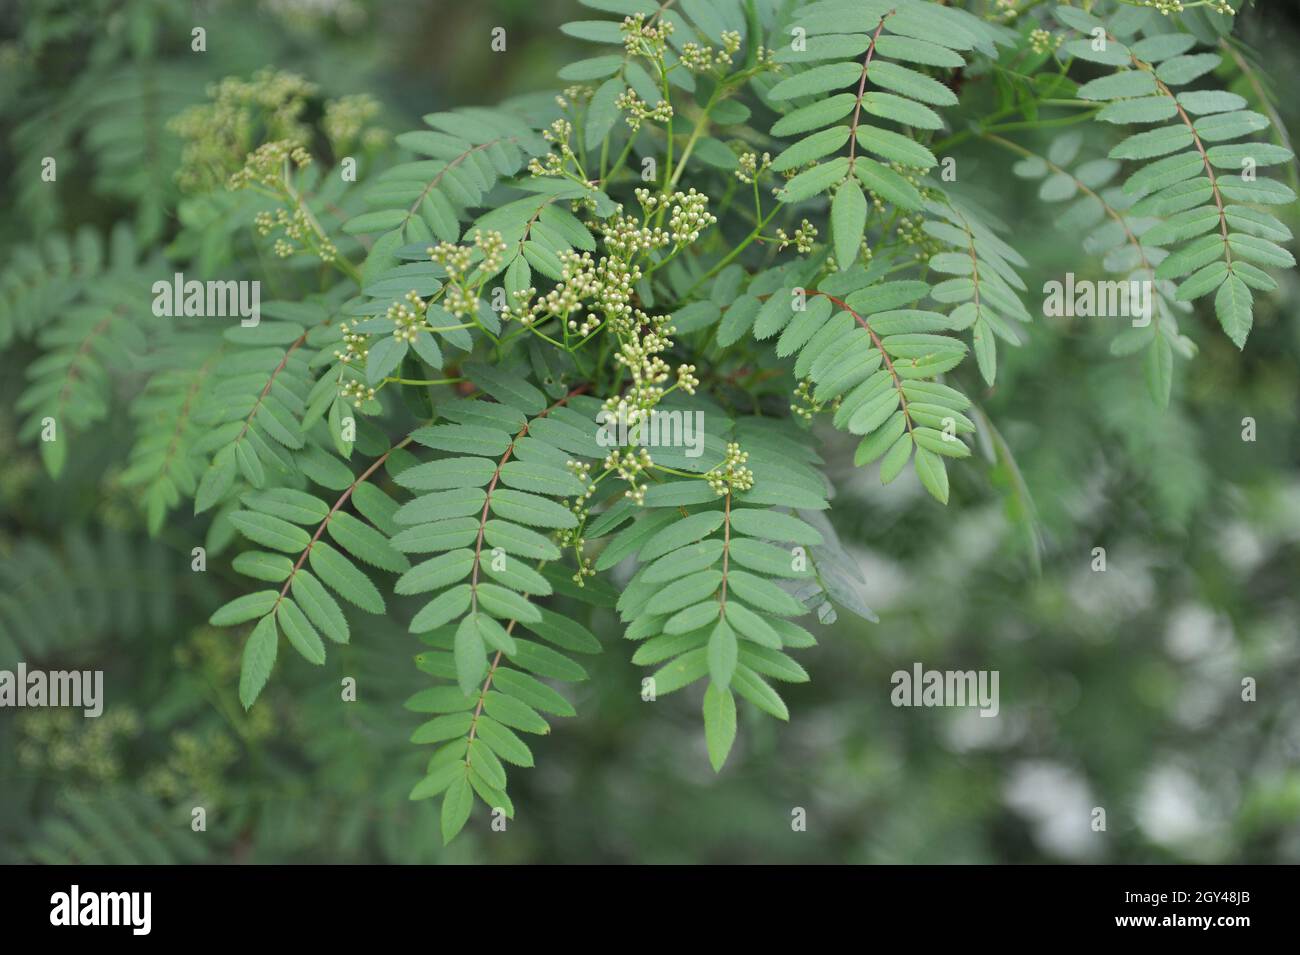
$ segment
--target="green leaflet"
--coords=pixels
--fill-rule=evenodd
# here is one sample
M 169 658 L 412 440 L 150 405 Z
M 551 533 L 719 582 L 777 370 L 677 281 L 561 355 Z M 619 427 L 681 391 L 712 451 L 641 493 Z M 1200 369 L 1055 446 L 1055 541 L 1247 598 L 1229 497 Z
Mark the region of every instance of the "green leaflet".
M 707 656 L 709 674 L 713 684 L 725 689 L 729 684 L 737 662 L 738 649 L 735 633 L 725 619 L 719 619 L 709 634 Z
M 366 365 L 366 376 L 368 384 L 377 385 L 396 370 L 407 353 L 408 347 L 407 343 L 390 336 L 379 340 L 370 347 Z
M 961 55 L 940 45 L 927 40 L 901 36 L 881 35 L 876 42 L 876 49 L 878 54 L 889 59 L 902 60 L 929 66 L 958 68 L 964 65 L 965 61 Z
M 1167 33 L 1147 37 L 1134 44 L 1131 49 L 1134 56 L 1143 61 L 1153 63 L 1185 53 L 1195 45 L 1196 39 L 1191 34 L 1177 33 Z
M 236 511 L 229 515 L 231 523 L 248 539 L 276 550 L 292 553 L 304 550 L 310 542 L 311 538 L 307 532 L 280 518 L 266 514 L 244 511 Z
M 743 664 L 738 664 L 732 682 L 732 689 L 764 711 L 777 718 L 788 721 L 789 713 L 783 700 L 755 671 Z
M 490 510 L 499 517 L 531 526 L 554 528 L 567 528 L 576 526 L 577 522 L 572 512 L 562 505 L 539 495 L 514 490 L 497 488 L 490 496 Z
M 1113 66 L 1127 65 L 1130 61 L 1130 52 L 1124 45 L 1117 42 L 1097 43 L 1090 39 L 1076 39 L 1068 41 L 1061 46 L 1060 53 L 1065 56 L 1076 57 L 1095 63 Z
M 1234 275 L 1228 274 L 1215 297 L 1215 311 L 1224 330 L 1239 349 L 1243 349 L 1252 324 L 1253 298 L 1249 289 L 1241 279 Z
M 904 178 L 892 170 L 866 157 L 857 157 L 854 162 L 854 171 L 858 178 L 866 189 L 905 209 L 919 209 L 923 205 L 920 193 Z
M 1111 158 L 1140 160 L 1161 156 L 1189 146 L 1193 143 L 1193 133 L 1184 126 L 1176 125 L 1134 134 L 1113 148 L 1109 154 Z
M 233 569 L 246 576 L 277 583 L 286 580 L 293 571 L 293 561 L 282 555 L 251 551 L 245 551 L 237 556 L 232 563 Z
M 280 601 L 277 613 L 277 621 L 291 644 L 300 654 L 310 662 L 319 665 L 325 663 L 325 649 L 320 637 L 306 616 L 293 600 L 286 598 Z
M 511 670 L 499 670 L 494 678 L 494 683 L 499 689 L 509 692 L 512 697 L 537 709 L 559 716 L 573 716 L 577 713 L 564 697 L 547 685 L 526 674 Z
M 240 701 L 246 710 L 250 709 L 268 680 L 276 659 L 278 636 L 274 617 L 269 614 L 261 619 L 245 643 L 241 659 L 241 670 L 239 684 Z
M 490 459 L 475 457 L 450 457 L 413 466 L 402 471 L 395 479 L 399 485 L 415 490 L 444 490 L 471 487 L 482 487 L 488 483 L 497 470 L 497 464 Z
M 940 502 L 946 504 L 948 500 L 949 489 L 946 469 L 941 458 L 932 451 L 924 447 L 918 447 L 916 451 L 915 465 L 917 474 L 925 488 Z
M 411 742 L 419 744 L 436 743 L 466 735 L 473 723 L 473 717 L 469 712 L 448 713 L 423 723 L 412 735 Z M 425 795 L 417 796 L 413 794 L 411 798 L 423 798 L 427 795 L 435 795 L 443 789 L 447 783 L 439 786 L 435 783 L 430 782 L 425 784 L 426 788 L 422 791 Z
M 314 525 L 324 520 L 330 511 L 328 505 L 312 495 L 286 488 L 277 488 L 264 491 L 247 492 L 241 496 L 241 501 L 248 507 L 255 511 L 271 515 L 297 524 Z
M 785 541 L 808 546 L 821 544 L 823 539 L 820 533 L 800 519 L 774 510 L 764 510 L 745 508 L 733 509 L 731 516 L 731 527 L 736 532 L 775 541 Z
M 422 495 L 401 506 L 394 517 L 399 525 L 415 525 L 481 513 L 487 493 L 481 488 L 471 487 Z
M 884 61 L 873 63 L 868 73 L 870 81 L 875 85 L 924 103 L 943 106 L 957 104 L 957 98 L 949 88 L 931 77 L 912 69 Z
M 488 664 L 486 650 L 478 622 L 478 614 L 471 613 L 462 620 L 456 631 L 455 638 L 454 651 L 457 679 L 461 692 L 468 695 L 480 684 L 487 671 Z
M 717 530 L 723 524 L 724 514 L 720 511 L 708 511 L 678 520 L 649 537 L 640 548 L 639 557 L 641 561 L 652 561 L 687 544 L 695 542 Z
M 901 124 L 922 129 L 940 129 L 943 123 L 939 115 L 929 108 L 914 101 L 891 93 L 873 91 L 865 94 L 862 103 L 863 109 L 869 114 L 895 121 Z
M 856 96 L 852 93 L 843 93 L 821 99 L 786 114 L 773 125 L 771 132 L 773 136 L 788 136 L 812 131 L 847 116 L 852 110 L 856 101 Z
M 479 739 L 489 746 L 502 760 L 519 766 L 530 767 L 534 765 L 534 760 L 531 752 L 525 743 L 510 729 L 490 716 L 479 716 L 477 729 Z
M 573 682 L 587 679 L 586 670 L 566 656 L 544 645 L 529 640 L 517 640 L 517 650 L 511 659 L 513 663 L 540 676 Z
M 827 190 L 835 183 L 842 179 L 848 171 L 848 158 L 842 157 L 814 166 L 798 174 L 780 190 L 779 197 L 782 202 L 793 203 L 807 200 Z
M 728 585 L 732 594 L 759 610 L 782 615 L 796 615 L 804 612 L 804 608 L 777 585 L 766 578 L 758 576 L 748 571 L 733 570 L 727 575 Z
M 715 771 L 719 771 L 724 764 L 734 742 L 736 734 L 736 713 L 734 697 L 728 689 L 716 683 L 711 683 L 705 693 L 703 708 L 706 740 L 710 761 Z
M 468 549 L 463 548 L 445 553 L 416 565 L 401 576 L 393 587 L 397 594 L 414 594 L 437 590 L 462 580 L 471 573 L 474 563 L 474 552 Z
M 937 165 L 937 159 L 929 149 L 906 136 L 884 129 L 866 124 L 859 124 L 856 136 L 857 143 L 864 150 L 875 154 L 887 160 L 897 162 L 924 170 Z
M 549 724 L 536 711 L 533 707 L 513 696 L 494 690 L 484 696 L 484 711 L 500 723 L 518 730 L 539 734 L 549 733 Z M 466 732 L 468 727 L 460 732 Z
M 799 167 L 837 150 L 847 142 L 850 132 L 848 126 L 837 126 L 810 135 L 784 150 L 772 161 L 772 169 L 778 172 Z
M 768 94 L 773 100 L 785 100 L 825 93 L 857 83 L 862 70 L 860 64 L 852 63 L 839 63 L 813 67 L 779 82 Z
M 312 568 L 322 581 L 346 600 L 363 610 L 378 614 L 385 612 L 385 603 L 381 594 L 373 582 L 346 557 L 319 539 L 312 547 L 309 553 L 309 561 Z
M 857 258 L 858 250 L 863 238 L 867 215 L 867 205 L 865 197 L 855 181 L 850 180 L 842 184 L 835 194 L 831 209 L 831 227 L 836 258 L 841 268 L 847 267 Z
M 477 538 L 479 521 L 470 517 L 462 517 L 419 524 L 399 530 L 391 539 L 392 545 L 405 553 L 427 553 L 471 544 Z
M 501 520 L 489 520 L 484 525 L 484 535 L 488 544 L 495 548 L 499 547 L 508 553 L 525 558 L 543 560 L 554 560 L 560 557 L 559 549 L 547 538 L 527 528 Z
M 644 573 L 644 578 L 647 583 L 662 584 L 713 566 L 721 555 L 724 545 L 721 540 L 710 539 L 682 547 L 664 554 L 647 566 Z
M 1110 100 L 1153 95 L 1157 92 L 1155 79 L 1150 72 L 1139 70 L 1124 70 L 1083 84 L 1079 89 L 1079 98 L 1094 100 Z
M 412 436 L 416 442 L 433 449 L 464 454 L 498 457 L 504 453 L 511 443 L 510 435 L 505 431 L 473 425 L 435 425 L 415 431 Z
M 522 379 L 494 366 L 479 363 L 466 366 L 466 372 L 471 380 L 488 394 L 505 404 L 515 408 L 527 415 L 534 415 L 543 410 L 547 403 L 544 395 L 535 387 Z
M 1178 107 L 1176 101 L 1166 96 L 1161 95 L 1132 99 L 1122 99 L 1111 102 L 1097 114 L 1097 118 L 1102 121 L 1119 124 L 1154 123 L 1175 118 Z
M 680 655 L 671 662 L 656 670 L 651 678 L 656 696 L 668 695 L 704 677 L 709 670 L 704 648 L 699 648 Z
M 368 564 L 386 570 L 399 573 L 409 569 L 410 565 L 404 555 L 394 549 L 384 535 L 347 512 L 337 510 L 326 525 L 328 533 L 334 541 L 354 556 Z
M 1221 56 L 1213 53 L 1178 55 L 1162 62 L 1156 69 L 1156 76 L 1162 82 L 1171 86 L 1185 85 L 1213 70 L 1221 62 Z
M 789 323 L 800 306 L 806 304 L 806 300 L 794 290 L 783 290 L 772 294 L 762 305 L 754 321 L 753 334 L 756 339 L 763 340 L 772 337 Z
M 473 803 L 473 795 L 468 781 L 462 770 L 449 785 L 444 796 L 441 812 L 441 828 L 444 844 L 449 843 L 460 831 L 468 820 Z
M 312 623 L 329 638 L 339 643 L 349 643 L 349 630 L 346 618 L 336 602 L 316 578 L 306 570 L 300 568 L 292 577 L 291 588 L 294 597 Z
M 266 615 L 276 604 L 280 594 L 274 590 L 265 590 L 235 598 L 213 613 L 208 622 L 214 626 L 231 626 Z

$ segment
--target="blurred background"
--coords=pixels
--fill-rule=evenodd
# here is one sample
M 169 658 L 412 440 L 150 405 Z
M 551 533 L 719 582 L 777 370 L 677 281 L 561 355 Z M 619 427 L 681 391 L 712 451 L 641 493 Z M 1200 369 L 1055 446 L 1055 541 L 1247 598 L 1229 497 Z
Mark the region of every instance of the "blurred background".
M 251 713 L 237 704 L 238 641 L 204 624 L 212 609 L 240 591 L 227 554 L 192 574 L 189 551 L 206 527 L 181 508 L 151 537 L 122 472 L 132 432 L 129 380 L 58 480 L 49 479 L 15 412 L 0 416 L 0 647 L 10 667 L 20 646 L 29 667 L 106 669 L 104 716 L 90 721 L 69 710 L 0 710 L 0 861 L 357 862 L 1300 862 L 1300 323 L 1295 272 L 1256 305 L 1255 331 L 1240 355 L 1206 313 L 1183 324 L 1202 354 L 1177 368 L 1171 408 L 1154 409 L 1135 361 L 1110 357 L 1095 323 L 1040 319 L 1024 348 L 1006 355 L 997 388 L 981 398 L 992 460 L 951 468 L 952 502 L 944 512 L 909 478 L 882 489 L 872 469 L 853 469 L 852 444 L 828 434 L 824 447 L 836 492 L 831 521 L 861 570 L 876 624 L 843 612 L 799 658 L 813 681 L 783 689 L 793 718 L 785 726 L 742 705 L 738 744 L 721 775 L 708 768 L 696 691 L 645 704 L 615 618 L 599 610 L 590 625 L 607 645 L 573 700 L 580 713 L 535 745 L 539 766 L 510 776 L 517 816 L 506 833 L 492 833 L 479 815 L 449 848 L 438 837 L 437 802 L 406 799 L 424 759 L 406 739 L 421 719 L 399 703 L 423 683 L 402 604 L 390 620 L 366 618 L 322 670 L 282 665 Z M 555 70 L 581 54 L 558 24 L 593 16 L 574 0 L 445 2 L 358 0 L 3 0 L 0 4 L 0 167 L 7 211 L 0 224 L 0 309 L 33 308 L 12 266 L 50 236 L 133 220 L 145 246 L 162 249 L 178 235 L 175 172 L 181 144 L 165 124 L 219 78 L 271 67 L 300 73 L 331 97 L 367 92 L 383 106 L 376 123 L 393 133 L 417 127 L 423 113 L 560 87 Z M 962 173 L 996 191 L 1015 246 L 1031 258 L 1030 289 L 1070 269 L 1079 254 L 1030 191 L 1011 182 L 1004 155 L 970 147 Z M 933 669 L 999 670 L 1001 715 L 985 720 L 975 710 L 893 708 L 889 676 L 918 662 Z M 1237 35 L 1253 49 L 1286 130 L 1300 129 L 1289 85 L 1298 73 L 1300 30 L 1294 7 L 1268 3 L 1241 16 Z M 12 410 L 38 348 L 17 336 L 0 351 L 0 397 Z M 350 674 L 365 688 L 355 704 L 339 706 L 337 687 Z M 40 156 L 60 155 L 58 185 L 40 182 Z M 507 28 L 508 56 L 490 52 L 491 29 Z M 208 831 L 190 832 L 190 808 L 206 807 Z M 191 27 L 206 28 L 206 53 L 190 52 Z M 806 809 L 807 831 L 791 831 L 794 809 Z M 1092 830 L 1094 806 L 1106 810 L 1106 831 Z M 1242 679 L 1255 680 L 1257 700 L 1242 701 Z M 1106 548 L 1106 572 L 1093 571 L 1095 547 Z M 1256 440 L 1243 441 L 1243 418 L 1255 420 Z

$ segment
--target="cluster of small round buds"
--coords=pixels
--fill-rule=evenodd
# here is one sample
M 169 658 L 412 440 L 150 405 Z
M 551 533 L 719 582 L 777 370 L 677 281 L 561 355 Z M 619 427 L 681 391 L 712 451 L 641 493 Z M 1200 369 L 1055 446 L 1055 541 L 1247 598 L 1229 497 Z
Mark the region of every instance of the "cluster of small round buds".
M 566 461 L 566 469 L 583 484 L 585 489 L 583 499 L 590 498 L 597 488 L 596 483 L 591 478 L 592 465 L 588 462 L 582 462 L 570 459 Z
M 701 381 L 694 373 L 697 367 L 693 364 L 684 364 L 677 367 L 677 383 L 680 388 L 688 394 L 694 395 Z
M 794 400 L 789 406 L 792 413 L 798 417 L 809 420 L 822 409 L 822 405 L 814 399 L 811 379 L 804 379 L 798 383 L 794 391 Z
M 666 123 L 674 117 L 675 112 L 668 99 L 664 99 L 655 104 L 644 117 L 648 120 L 662 124 Z
M 639 130 L 645 116 L 645 106 L 634 91 L 629 88 L 615 98 L 615 108 L 626 115 L 625 120 L 630 129 L 634 132 Z
M 779 241 L 779 250 L 784 250 L 789 244 L 794 244 L 798 253 L 807 254 L 812 251 L 818 234 L 817 228 L 807 219 L 803 219 L 793 236 L 788 235 L 783 229 L 777 228 L 777 237 Z
M 340 324 L 340 328 L 342 348 L 334 352 L 334 357 L 342 363 L 347 365 L 364 358 L 368 355 L 368 336 L 352 331 L 352 326 L 345 322 Z
M 605 469 L 617 472 L 620 478 L 627 482 L 629 486 L 624 496 L 639 505 L 643 504 L 647 487 L 646 483 L 638 483 L 637 478 L 653 466 L 653 461 L 646 447 L 611 451 L 604 461 Z
M 691 243 L 697 240 L 702 230 L 716 223 L 718 219 L 707 209 L 709 198 L 692 188 L 686 193 L 674 193 L 672 198 L 675 203 L 670 212 L 669 225 L 674 241 L 680 243 Z
M 563 157 L 555 153 L 548 153 L 543 157 L 539 158 L 535 157 L 530 160 L 527 167 L 530 174 L 534 177 L 559 176 L 563 174 L 565 163 Z
M 647 56 L 652 59 L 661 59 L 666 51 L 668 38 L 674 31 L 674 24 L 668 20 L 658 20 L 647 26 L 645 13 L 637 13 L 625 18 L 620 26 L 627 55 Z
M 369 387 L 359 380 L 350 380 L 342 383 L 339 390 L 340 397 L 359 401 L 369 400 L 375 398 L 376 391 L 373 387 Z
M 497 272 L 500 268 L 507 244 L 499 231 L 493 231 L 485 232 L 477 230 L 474 237 L 475 247 L 483 256 L 481 267 L 482 272 L 489 274 Z
M 633 131 L 639 130 L 643 122 L 649 121 L 665 124 L 675 115 L 673 109 L 668 99 L 663 99 L 652 106 L 641 99 L 635 91 L 628 88 L 615 99 L 615 108 L 626 114 L 625 121 Z
M 433 262 L 442 265 L 447 272 L 449 277 L 456 277 L 462 275 L 469 270 L 473 253 L 470 248 L 460 246 L 454 243 L 444 241 L 435 246 L 426 248 L 427 253 Z
M 575 318 L 568 321 L 567 326 L 570 331 L 582 336 L 587 336 L 601 326 L 602 322 L 599 316 L 594 313 L 588 312 L 580 324 Z
M 575 572 L 572 576 L 572 580 L 580 587 L 585 586 L 585 578 L 595 576 L 597 572 L 591 559 L 579 554 L 578 559 L 578 566 Z M 585 542 L 580 539 L 575 545 L 579 550 Z
M 761 156 L 749 150 L 738 157 L 738 167 L 734 173 L 738 180 L 745 184 L 752 184 L 761 173 L 771 165 L 771 154 L 765 151 Z
M 516 320 L 525 326 L 532 325 L 537 317 L 532 314 L 530 306 L 531 301 L 537 293 L 535 286 L 516 290 L 513 294 L 515 302 L 507 304 L 501 313 L 502 321 Z
M 598 226 L 608 250 L 623 258 L 630 258 L 640 253 L 667 246 L 673 241 L 672 235 L 663 229 L 643 224 L 632 217 L 619 214 L 599 223 Z
M 410 342 L 414 341 L 423 323 L 427 304 L 415 291 L 411 289 L 402 300 L 393 302 L 387 309 L 386 317 L 394 323 L 394 337 L 400 341 Z
M 531 304 L 528 324 L 550 316 L 562 316 L 571 330 L 587 329 L 583 334 L 588 334 L 611 317 L 616 320 L 620 331 L 628 329 L 624 320 L 634 312 L 631 302 L 635 292 L 635 284 L 641 277 L 640 268 L 617 258 L 603 257 L 597 262 L 590 253 L 568 251 L 561 255 L 561 283 Z M 570 314 L 582 311 L 584 302 L 594 302 L 584 320 L 567 319 Z M 603 313 L 603 319 L 595 313 Z
M 542 131 L 541 135 L 546 141 L 554 143 L 567 141 L 572 132 L 572 125 L 567 119 L 558 119 L 553 121 L 549 128 Z
M 726 445 L 723 461 L 704 475 L 716 495 L 722 496 L 731 491 L 743 491 L 751 489 L 754 483 L 753 473 L 746 465 L 748 453 L 741 450 L 740 445 L 732 441 Z
M 571 106 L 577 106 L 591 98 L 594 92 L 593 87 L 581 85 L 574 85 L 566 88 L 562 93 L 555 96 L 556 105 L 562 109 L 567 109 Z
M 311 162 L 311 155 L 299 144 L 292 140 L 277 140 L 262 144 L 247 156 L 244 167 L 231 175 L 228 186 L 232 191 L 255 184 L 278 190 L 281 186 L 285 163 L 291 163 L 302 169 Z
M 445 309 L 458 319 L 464 319 L 477 313 L 479 308 L 479 300 L 472 291 L 458 284 L 449 284 L 445 286 L 442 304 Z
M 896 235 L 904 244 L 914 249 L 914 258 L 919 261 L 927 260 L 946 246 L 923 229 L 925 218 L 918 214 L 911 216 L 900 216 L 896 226 Z
M 718 68 L 725 68 L 731 65 L 733 55 L 739 47 L 729 51 L 725 49 L 721 50 L 687 41 L 683 46 L 680 55 L 680 62 L 690 71 L 694 73 L 705 73 Z
M 566 119 L 561 118 L 553 121 L 549 128 L 542 131 L 541 135 L 547 141 L 559 147 L 561 156 L 565 158 L 571 158 L 574 154 L 569 142 L 573 131 L 572 123 Z

